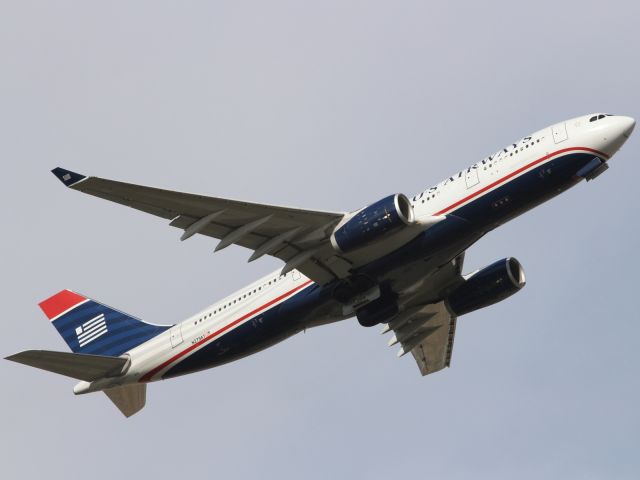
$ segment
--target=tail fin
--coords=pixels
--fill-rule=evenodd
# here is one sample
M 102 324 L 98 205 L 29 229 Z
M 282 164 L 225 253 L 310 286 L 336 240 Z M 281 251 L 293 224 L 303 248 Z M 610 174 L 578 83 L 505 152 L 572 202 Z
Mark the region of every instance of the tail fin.
M 38 304 L 74 353 L 79 353 L 97 355 L 118 356 L 156 336 L 170 327 L 149 324 L 131 316 L 90 299 L 69 290 L 64 290 Z

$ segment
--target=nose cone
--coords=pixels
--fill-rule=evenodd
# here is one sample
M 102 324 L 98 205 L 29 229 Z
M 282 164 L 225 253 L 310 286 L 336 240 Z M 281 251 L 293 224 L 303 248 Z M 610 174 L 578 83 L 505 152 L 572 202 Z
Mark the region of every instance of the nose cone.
M 635 121 L 632 117 L 624 116 L 614 116 L 606 118 L 612 122 L 609 135 L 610 136 L 609 143 L 609 147 L 611 151 L 611 154 L 615 153 L 629 138 L 635 127 Z
M 627 139 L 629 138 L 635 127 L 636 123 L 635 119 L 626 116 L 617 117 L 618 119 L 623 136 Z
M 606 153 L 609 157 L 613 156 L 623 145 L 627 141 L 634 129 L 635 125 L 635 121 L 632 117 L 613 115 L 608 115 L 590 123 L 590 133 L 589 138 L 593 143 L 594 147 L 599 150 Z

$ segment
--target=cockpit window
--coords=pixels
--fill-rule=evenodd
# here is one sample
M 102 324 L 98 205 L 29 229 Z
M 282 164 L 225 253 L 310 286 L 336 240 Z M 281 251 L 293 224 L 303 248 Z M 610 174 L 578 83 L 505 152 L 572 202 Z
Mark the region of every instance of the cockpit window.
M 600 115 L 595 115 L 590 118 L 589 121 L 589 122 L 593 122 L 604 118 L 610 116 L 615 116 L 611 114 L 598 114 Z

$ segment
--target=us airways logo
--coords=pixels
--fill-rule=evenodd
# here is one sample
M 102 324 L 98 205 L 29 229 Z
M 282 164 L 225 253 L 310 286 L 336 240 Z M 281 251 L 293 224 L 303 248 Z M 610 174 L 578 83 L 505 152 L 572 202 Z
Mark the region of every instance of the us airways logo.
M 76 328 L 76 333 L 80 347 L 83 347 L 108 332 L 104 314 L 100 314 Z

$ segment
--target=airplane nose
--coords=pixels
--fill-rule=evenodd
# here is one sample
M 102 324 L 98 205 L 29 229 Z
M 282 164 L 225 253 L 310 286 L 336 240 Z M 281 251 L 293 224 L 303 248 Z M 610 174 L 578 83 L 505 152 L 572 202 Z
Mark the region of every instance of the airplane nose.
M 622 135 L 628 139 L 635 128 L 636 122 L 632 117 L 623 116 L 619 118 L 621 125 L 622 131 Z
M 606 141 L 607 145 L 607 150 L 611 152 L 611 155 L 618 151 L 629 138 L 635 126 L 635 121 L 632 117 L 624 116 L 612 116 L 607 118 L 612 122 L 610 128 Z
M 595 143 L 597 149 L 605 153 L 610 157 L 614 155 L 623 145 L 629 138 L 633 131 L 636 123 L 635 119 L 629 116 L 609 115 L 598 115 L 597 120 L 590 122 L 591 128 L 591 138 Z

